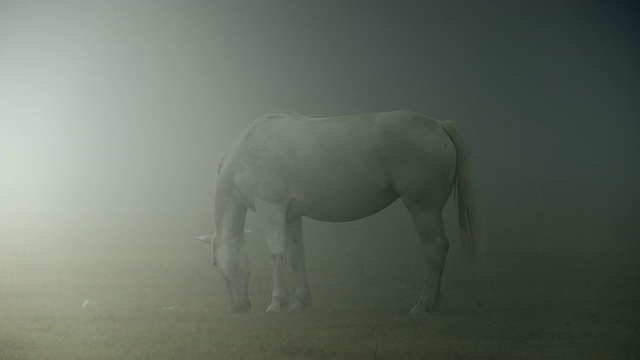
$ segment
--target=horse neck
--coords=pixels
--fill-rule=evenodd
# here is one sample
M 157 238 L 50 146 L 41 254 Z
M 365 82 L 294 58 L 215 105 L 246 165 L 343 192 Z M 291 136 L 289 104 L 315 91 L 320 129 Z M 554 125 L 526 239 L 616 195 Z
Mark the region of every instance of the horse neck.
M 244 236 L 244 232 L 247 208 L 236 196 L 234 191 L 231 189 L 225 189 L 225 187 L 217 187 L 215 199 L 215 219 L 216 233 L 222 235 L 219 239 L 227 239 L 227 241 L 234 241 L 231 239 L 242 239 Z

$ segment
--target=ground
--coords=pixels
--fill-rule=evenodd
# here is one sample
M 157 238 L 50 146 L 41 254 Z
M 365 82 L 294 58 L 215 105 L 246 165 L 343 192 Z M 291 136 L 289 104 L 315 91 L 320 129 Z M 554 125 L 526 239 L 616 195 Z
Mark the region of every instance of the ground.
M 408 315 L 421 287 L 423 265 L 415 241 L 396 240 L 404 245 L 394 246 L 381 242 L 367 247 L 364 239 L 350 239 L 342 228 L 331 228 L 323 245 L 321 231 L 308 237 L 309 277 L 314 293 L 315 305 L 301 313 L 265 314 L 271 287 L 265 247 L 257 230 L 249 241 L 253 266 L 251 289 L 253 311 L 247 315 L 228 312 L 228 299 L 221 277 L 213 269 L 208 247 L 179 232 L 93 237 L 55 241 L 34 240 L 35 237 L 3 239 L 0 272 L 0 359 L 396 359 L 638 359 L 640 352 L 640 323 L 638 313 L 640 287 L 634 262 L 616 262 L 584 257 L 585 252 L 554 254 L 532 252 L 494 251 L 485 261 L 486 276 L 481 280 L 471 274 L 466 253 L 455 245 L 448 261 L 443 287 L 444 301 L 439 312 L 423 316 Z

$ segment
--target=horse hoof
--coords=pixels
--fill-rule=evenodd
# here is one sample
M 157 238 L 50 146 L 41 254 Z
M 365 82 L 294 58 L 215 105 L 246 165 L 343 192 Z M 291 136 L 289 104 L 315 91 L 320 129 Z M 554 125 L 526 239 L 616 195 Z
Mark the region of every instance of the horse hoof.
M 281 312 L 282 308 L 279 304 L 276 303 L 272 303 L 267 307 L 266 312 L 269 313 L 277 313 Z
M 415 315 L 423 315 L 427 314 L 427 313 L 426 309 L 422 307 L 415 306 L 411 309 L 410 314 Z
M 293 303 L 289 308 L 289 312 L 299 312 L 305 309 L 305 308 L 304 304 L 300 301 L 297 300 L 293 302 Z

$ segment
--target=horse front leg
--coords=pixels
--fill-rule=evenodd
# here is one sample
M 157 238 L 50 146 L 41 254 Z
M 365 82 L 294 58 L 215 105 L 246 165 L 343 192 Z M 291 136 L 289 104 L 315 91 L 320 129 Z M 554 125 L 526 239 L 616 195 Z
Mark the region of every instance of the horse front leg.
M 285 221 L 286 208 L 284 207 L 267 203 L 256 204 L 256 213 L 261 224 L 265 232 L 272 270 L 273 280 L 272 299 L 270 304 L 265 311 L 269 312 L 279 312 L 289 303 L 289 295 L 285 278 L 286 252 Z
M 306 261 L 303 240 L 302 217 L 295 217 L 286 219 L 286 227 L 285 231 L 286 235 L 287 249 L 288 256 L 294 275 L 296 289 L 295 290 L 295 297 L 288 311 L 300 311 L 312 304 L 312 300 L 311 291 L 308 282 L 306 271 Z

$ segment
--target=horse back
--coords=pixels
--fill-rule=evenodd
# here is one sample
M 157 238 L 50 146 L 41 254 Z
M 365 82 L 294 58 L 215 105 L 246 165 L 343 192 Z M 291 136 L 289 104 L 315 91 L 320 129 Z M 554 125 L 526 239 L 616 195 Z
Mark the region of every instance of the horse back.
M 303 213 L 318 213 L 314 217 L 322 220 L 339 221 L 343 218 L 354 219 L 369 215 L 385 207 L 399 196 L 405 187 L 419 187 L 427 179 L 438 180 L 446 177 L 446 184 L 450 183 L 455 167 L 455 151 L 451 142 L 437 121 L 424 115 L 408 111 L 402 111 L 324 118 L 314 118 L 290 112 L 270 112 L 257 120 L 242 134 L 237 146 L 227 157 L 226 162 L 233 162 L 233 178 L 239 193 L 250 208 L 257 197 L 289 204 Z M 445 167 L 443 176 L 437 175 L 445 163 L 453 163 L 453 170 Z M 344 209 L 345 215 L 335 209 Z M 453 162 L 449 157 L 453 149 Z

